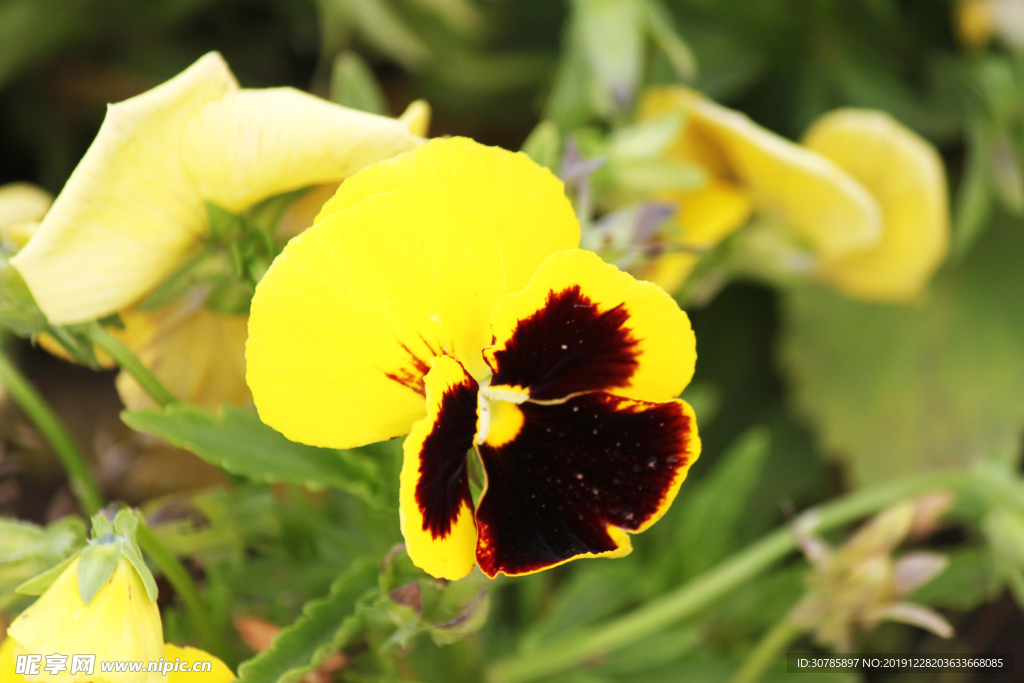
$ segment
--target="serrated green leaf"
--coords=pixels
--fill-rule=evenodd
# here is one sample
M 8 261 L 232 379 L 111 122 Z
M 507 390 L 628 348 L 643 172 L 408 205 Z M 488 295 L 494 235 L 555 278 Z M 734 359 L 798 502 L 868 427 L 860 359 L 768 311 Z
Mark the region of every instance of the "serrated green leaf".
M 366 596 L 378 592 L 377 582 L 378 566 L 367 560 L 360 560 L 334 581 L 327 596 L 309 602 L 304 606 L 300 617 L 276 636 L 270 648 L 239 666 L 239 683 L 293 683 L 318 666 L 330 656 L 351 642 L 361 631 L 361 620 L 357 613 L 357 607 Z
M 82 552 L 77 570 L 79 592 L 84 604 L 88 605 L 99 591 L 111 577 L 116 569 L 122 557 L 123 539 L 119 537 L 115 537 L 108 542 L 98 541 L 91 542 Z
M 314 488 L 335 487 L 361 497 L 372 505 L 382 505 L 384 484 L 380 477 L 380 469 L 374 460 L 361 452 L 319 448 L 293 442 L 263 423 L 254 412 L 224 405 L 217 413 L 195 405 L 175 404 L 162 409 L 150 409 L 122 412 L 122 419 L 131 428 L 158 436 L 228 471 L 257 481 L 294 483 Z
M 337 104 L 347 107 L 380 115 L 388 115 L 387 102 L 381 87 L 369 66 L 356 52 L 344 51 L 336 56 L 332 68 L 330 84 L 330 99 Z
M 1024 302 L 1024 270 L 1020 266 L 1020 255 L 1024 253 L 1024 233 L 1017 224 L 993 224 L 963 263 L 940 274 L 924 302 L 914 307 L 856 302 L 819 287 L 794 289 L 784 300 L 786 327 L 781 346 L 782 361 L 789 375 L 797 405 L 811 419 L 826 450 L 846 465 L 857 486 L 938 468 L 969 465 L 983 459 L 1009 464 L 1019 459 L 1024 413 Z

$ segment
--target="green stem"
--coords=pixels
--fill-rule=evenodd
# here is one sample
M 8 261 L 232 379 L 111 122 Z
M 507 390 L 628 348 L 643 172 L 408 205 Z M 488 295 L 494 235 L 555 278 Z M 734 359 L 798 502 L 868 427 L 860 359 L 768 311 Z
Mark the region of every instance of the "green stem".
M 523 683 L 585 665 L 589 661 L 609 654 L 650 636 L 695 613 L 776 564 L 797 548 L 796 539 L 788 526 L 776 530 L 691 581 L 622 617 L 525 656 L 498 662 L 487 672 L 490 683 Z M 959 489 L 972 483 L 971 475 L 962 471 L 926 474 L 857 491 L 803 514 L 802 527 L 807 533 L 829 529 L 857 520 L 902 499 L 931 490 L 944 488 Z
M 181 598 L 189 614 L 190 620 L 204 648 L 212 654 L 223 657 L 227 652 L 227 646 L 220 632 L 215 626 L 208 609 L 189 573 L 176 556 L 166 547 L 149 526 L 143 523 L 138 526 L 137 539 L 141 548 L 159 568 Z
M 173 395 L 147 367 L 126 347 L 98 322 L 92 324 L 88 327 L 87 334 L 90 340 L 94 345 L 108 354 L 122 369 L 130 374 L 150 397 L 162 407 L 179 402 Z
M 734 676 L 730 683 L 757 683 L 779 655 L 803 634 L 803 630 L 796 624 L 787 615 L 773 626 L 749 654 L 741 667 Z
M 67 473 L 72 490 L 85 512 L 90 516 L 99 511 L 105 504 L 105 500 L 88 466 L 74 441 L 50 406 L 5 354 L 0 351 L 0 383 L 11 395 L 15 401 L 53 448 Z

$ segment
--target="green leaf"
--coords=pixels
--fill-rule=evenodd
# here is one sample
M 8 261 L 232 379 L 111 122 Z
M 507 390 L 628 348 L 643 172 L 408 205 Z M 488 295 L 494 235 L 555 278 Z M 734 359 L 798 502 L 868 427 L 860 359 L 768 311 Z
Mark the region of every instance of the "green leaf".
M 385 0 L 328 0 L 328 4 L 340 6 L 365 40 L 372 45 L 410 70 L 414 70 L 432 59 L 430 50 L 416 34 L 407 21 Z
M 523 143 L 521 150 L 525 153 L 534 161 L 540 165 L 557 172 L 560 164 L 562 141 L 558 127 L 552 120 L 543 120 L 536 126 Z
M 784 298 L 785 328 L 780 355 L 793 387 L 796 404 L 812 421 L 826 450 L 847 466 L 855 484 L 861 485 L 938 468 L 969 465 L 983 459 L 1008 464 L 1018 461 L 1024 417 L 1024 309 L 1024 271 L 1019 264 L 1024 251 L 1024 233 L 1017 224 L 1002 222 L 992 225 L 964 262 L 941 273 L 923 303 L 912 307 L 854 302 L 822 287 L 797 288 Z
M 356 608 L 366 597 L 377 593 L 377 565 L 366 560 L 360 560 L 334 581 L 327 596 L 309 602 L 304 606 L 300 617 L 276 636 L 270 648 L 240 665 L 239 672 L 239 683 L 291 683 L 298 681 L 336 652 L 347 645 L 361 632 L 362 624 Z
M 984 122 L 973 120 L 966 125 L 966 157 L 964 169 L 955 197 L 953 251 L 957 257 L 963 257 L 981 235 L 991 215 L 994 195 L 989 171 L 991 163 L 992 149 L 991 133 Z
M 387 101 L 381 87 L 369 66 L 356 52 L 344 51 L 336 56 L 333 65 L 330 83 L 330 99 L 337 104 L 347 107 L 380 115 L 388 115 Z
M 753 427 L 742 434 L 716 462 L 713 470 L 703 479 L 698 481 L 677 504 L 680 508 L 675 524 L 675 541 L 671 555 L 667 556 L 665 562 L 676 565 L 676 579 L 692 576 L 707 568 L 723 557 L 738 543 L 738 526 L 748 500 L 760 481 L 760 474 L 769 453 L 771 440 L 769 432 L 764 427 Z
M 5 563 L 18 561 L 31 558 L 44 558 L 48 557 L 63 558 L 67 553 L 81 545 L 85 538 L 85 526 L 82 520 L 76 517 L 65 517 L 44 527 L 20 520 L 6 518 L 0 519 L 0 562 Z
M 121 537 L 114 537 L 106 541 L 91 541 L 87 547 L 82 552 L 77 570 L 77 575 L 80 595 L 84 604 L 88 605 L 113 574 L 121 560 L 124 541 Z
M 335 487 L 361 497 L 376 507 L 382 504 L 383 486 L 378 463 L 362 452 L 319 448 L 293 442 L 260 421 L 255 412 L 227 406 L 215 412 L 194 405 L 176 404 L 162 409 L 150 409 L 122 412 L 122 419 L 131 428 L 158 436 L 228 471 L 257 481 L 294 483 L 314 488 Z

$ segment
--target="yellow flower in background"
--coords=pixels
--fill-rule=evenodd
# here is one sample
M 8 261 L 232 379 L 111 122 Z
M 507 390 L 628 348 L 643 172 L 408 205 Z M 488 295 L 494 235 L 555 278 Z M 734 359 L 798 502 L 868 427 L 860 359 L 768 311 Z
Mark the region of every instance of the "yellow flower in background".
M 39 599 L 15 619 L 7 631 L 8 638 L 14 642 L 14 655 L 30 654 L 49 655 L 95 654 L 98 661 L 155 661 L 164 656 L 162 624 L 156 603 L 150 598 L 142 579 L 128 560 L 121 556 L 112 575 L 87 604 L 83 602 L 79 585 L 79 557 L 72 561 Z M 116 672 L 91 676 L 82 673 L 70 674 L 70 665 L 67 670 L 52 675 L 44 671 L 37 675 L 24 675 L 25 681 L 47 681 L 52 683 L 97 680 L 113 683 L 147 683 L 160 680 L 160 674 L 146 673 Z
M 631 549 L 628 534 L 644 531 L 668 509 L 700 447 L 692 409 L 677 397 L 692 377 L 696 353 L 688 318 L 662 289 L 624 273 L 578 247 L 579 226 L 559 180 L 526 156 L 456 138 L 430 141 L 414 151 L 370 167 L 344 183 L 310 229 L 290 242 L 262 280 L 253 299 L 247 347 L 248 379 L 261 419 L 295 441 L 345 449 L 407 434 L 400 486 L 401 527 L 412 562 L 435 576 L 457 580 L 478 564 L 487 576 L 527 574 L 582 557 L 626 555 Z M 476 448 L 487 481 L 474 503 L 466 454 Z
M 174 662 L 179 659 L 183 662 L 193 663 L 198 662 L 211 662 L 212 666 L 209 672 L 194 672 L 170 671 L 164 679 L 168 683 L 227 683 L 236 680 L 236 676 L 224 662 L 200 649 L 191 647 L 180 647 L 168 642 L 165 646 L 164 660 L 168 662 Z
M 221 56 L 211 52 L 169 82 L 111 107 L 96 138 L 28 244 L 11 261 L 25 279 L 40 308 L 55 325 L 78 323 L 120 313 L 127 329 L 122 335 L 133 351 L 138 352 L 181 399 L 207 403 L 248 402 L 242 372 L 244 315 L 214 315 L 202 307 L 186 305 L 143 311 L 134 308 L 203 246 L 210 232 L 206 202 L 238 214 L 271 197 L 302 188 L 336 184 L 367 165 L 414 147 L 419 141 L 405 122 L 348 109 L 291 88 L 240 89 Z M 141 394 L 126 377 L 119 384 L 129 405 L 137 405 Z M 410 124 L 423 131 L 430 110 L 417 104 Z M 223 358 L 221 363 L 209 363 L 209 357 Z
M 46 191 L 32 184 L 19 182 L 0 185 L 0 238 L 5 248 L 16 250 L 24 247 L 37 228 L 53 201 L 53 197 Z
M 1024 47 L 1024 0 L 962 0 L 957 4 L 954 14 L 954 22 L 958 37 L 966 45 L 975 49 L 985 47 L 995 35 L 1012 50 L 1019 51 Z
M 879 241 L 871 248 L 836 257 L 821 256 L 817 270 L 821 277 L 849 296 L 863 299 L 889 301 L 908 301 L 917 298 L 949 252 L 950 228 L 946 180 L 942 160 L 932 145 L 883 112 L 843 109 L 822 116 L 810 127 L 803 140 L 805 146 L 834 162 L 864 186 L 879 203 L 884 227 Z
M 801 146 L 757 126 L 743 115 L 720 106 L 686 87 L 649 88 L 640 106 L 641 119 L 674 110 L 685 112 L 684 130 L 668 154 L 704 169 L 709 181 L 695 190 L 661 196 L 679 207 L 668 237 L 692 246 L 711 248 L 752 220 L 776 227 L 810 255 L 811 272 L 851 296 L 882 301 L 909 301 L 918 296 L 947 253 L 949 238 L 948 206 L 944 170 L 939 155 L 931 145 L 883 113 L 863 110 L 842 110 L 825 115 L 812 126 Z M 643 275 L 671 291 L 679 290 L 700 257 L 692 253 L 667 253 L 656 258 Z
M 881 216 L 876 202 L 862 186 L 831 162 L 754 124 L 744 115 L 721 106 L 689 88 L 674 86 L 647 89 L 638 108 L 641 120 L 670 111 L 682 111 L 686 117 L 682 133 L 667 154 L 696 165 L 706 171 L 709 182 L 693 191 L 664 196 L 681 207 L 675 219 L 681 240 L 710 248 L 743 226 L 753 214 L 785 227 L 819 254 L 838 255 L 873 245 L 881 233 Z M 659 267 L 671 292 L 686 278 L 698 258 L 691 254 L 669 254 Z

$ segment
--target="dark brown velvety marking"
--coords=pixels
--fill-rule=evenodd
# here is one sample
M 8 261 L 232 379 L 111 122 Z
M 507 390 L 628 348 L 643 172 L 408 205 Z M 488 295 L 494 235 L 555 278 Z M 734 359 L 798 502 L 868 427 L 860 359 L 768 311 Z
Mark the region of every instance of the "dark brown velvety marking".
M 620 306 L 601 313 L 596 305 L 575 285 L 559 292 L 550 292 L 545 306 L 520 322 L 503 350 L 495 352 L 492 384 L 529 387 L 531 399 L 540 400 L 560 399 L 576 393 L 627 387 L 637 366 L 637 343 L 627 326 L 628 312 Z
M 429 531 L 434 539 L 444 538 L 448 535 L 464 500 L 472 509 L 472 501 L 467 472 L 467 453 L 472 447 L 476 428 L 478 384 L 471 377 L 464 382 L 456 385 L 444 393 L 436 421 L 421 447 L 419 477 L 415 494 L 417 504 L 423 516 L 423 531 Z
M 477 561 L 490 577 L 500 571 L 514 575 L 538 570 L 582 554 L 607 552 L 616 547 L 606 530 L 607 524 L 634 531 L 653 516 L 662 505 L 678 470 L 688 464 L 686 455 L 696 427 L 678 403 L 640 403 L 603 393 L 590 393 L 556 405 L 521 404 L 525 422 L 517 438 L 501 447 L 479 446 L 489 485 L 477 512 L 478 538 Z
M 408 362 L 414 369 L 414 371 L 410 371 L 404 368 L 392 373 L 384 373 L 388 378 L 414 391 L 422 396 L 425 396 L 425 390 L 424 379 L 430 368 L 430 363 L 420 358 L 414 353 L 404 344 L 400 344 L 401 348 L 408 354 L 409 358 Z

